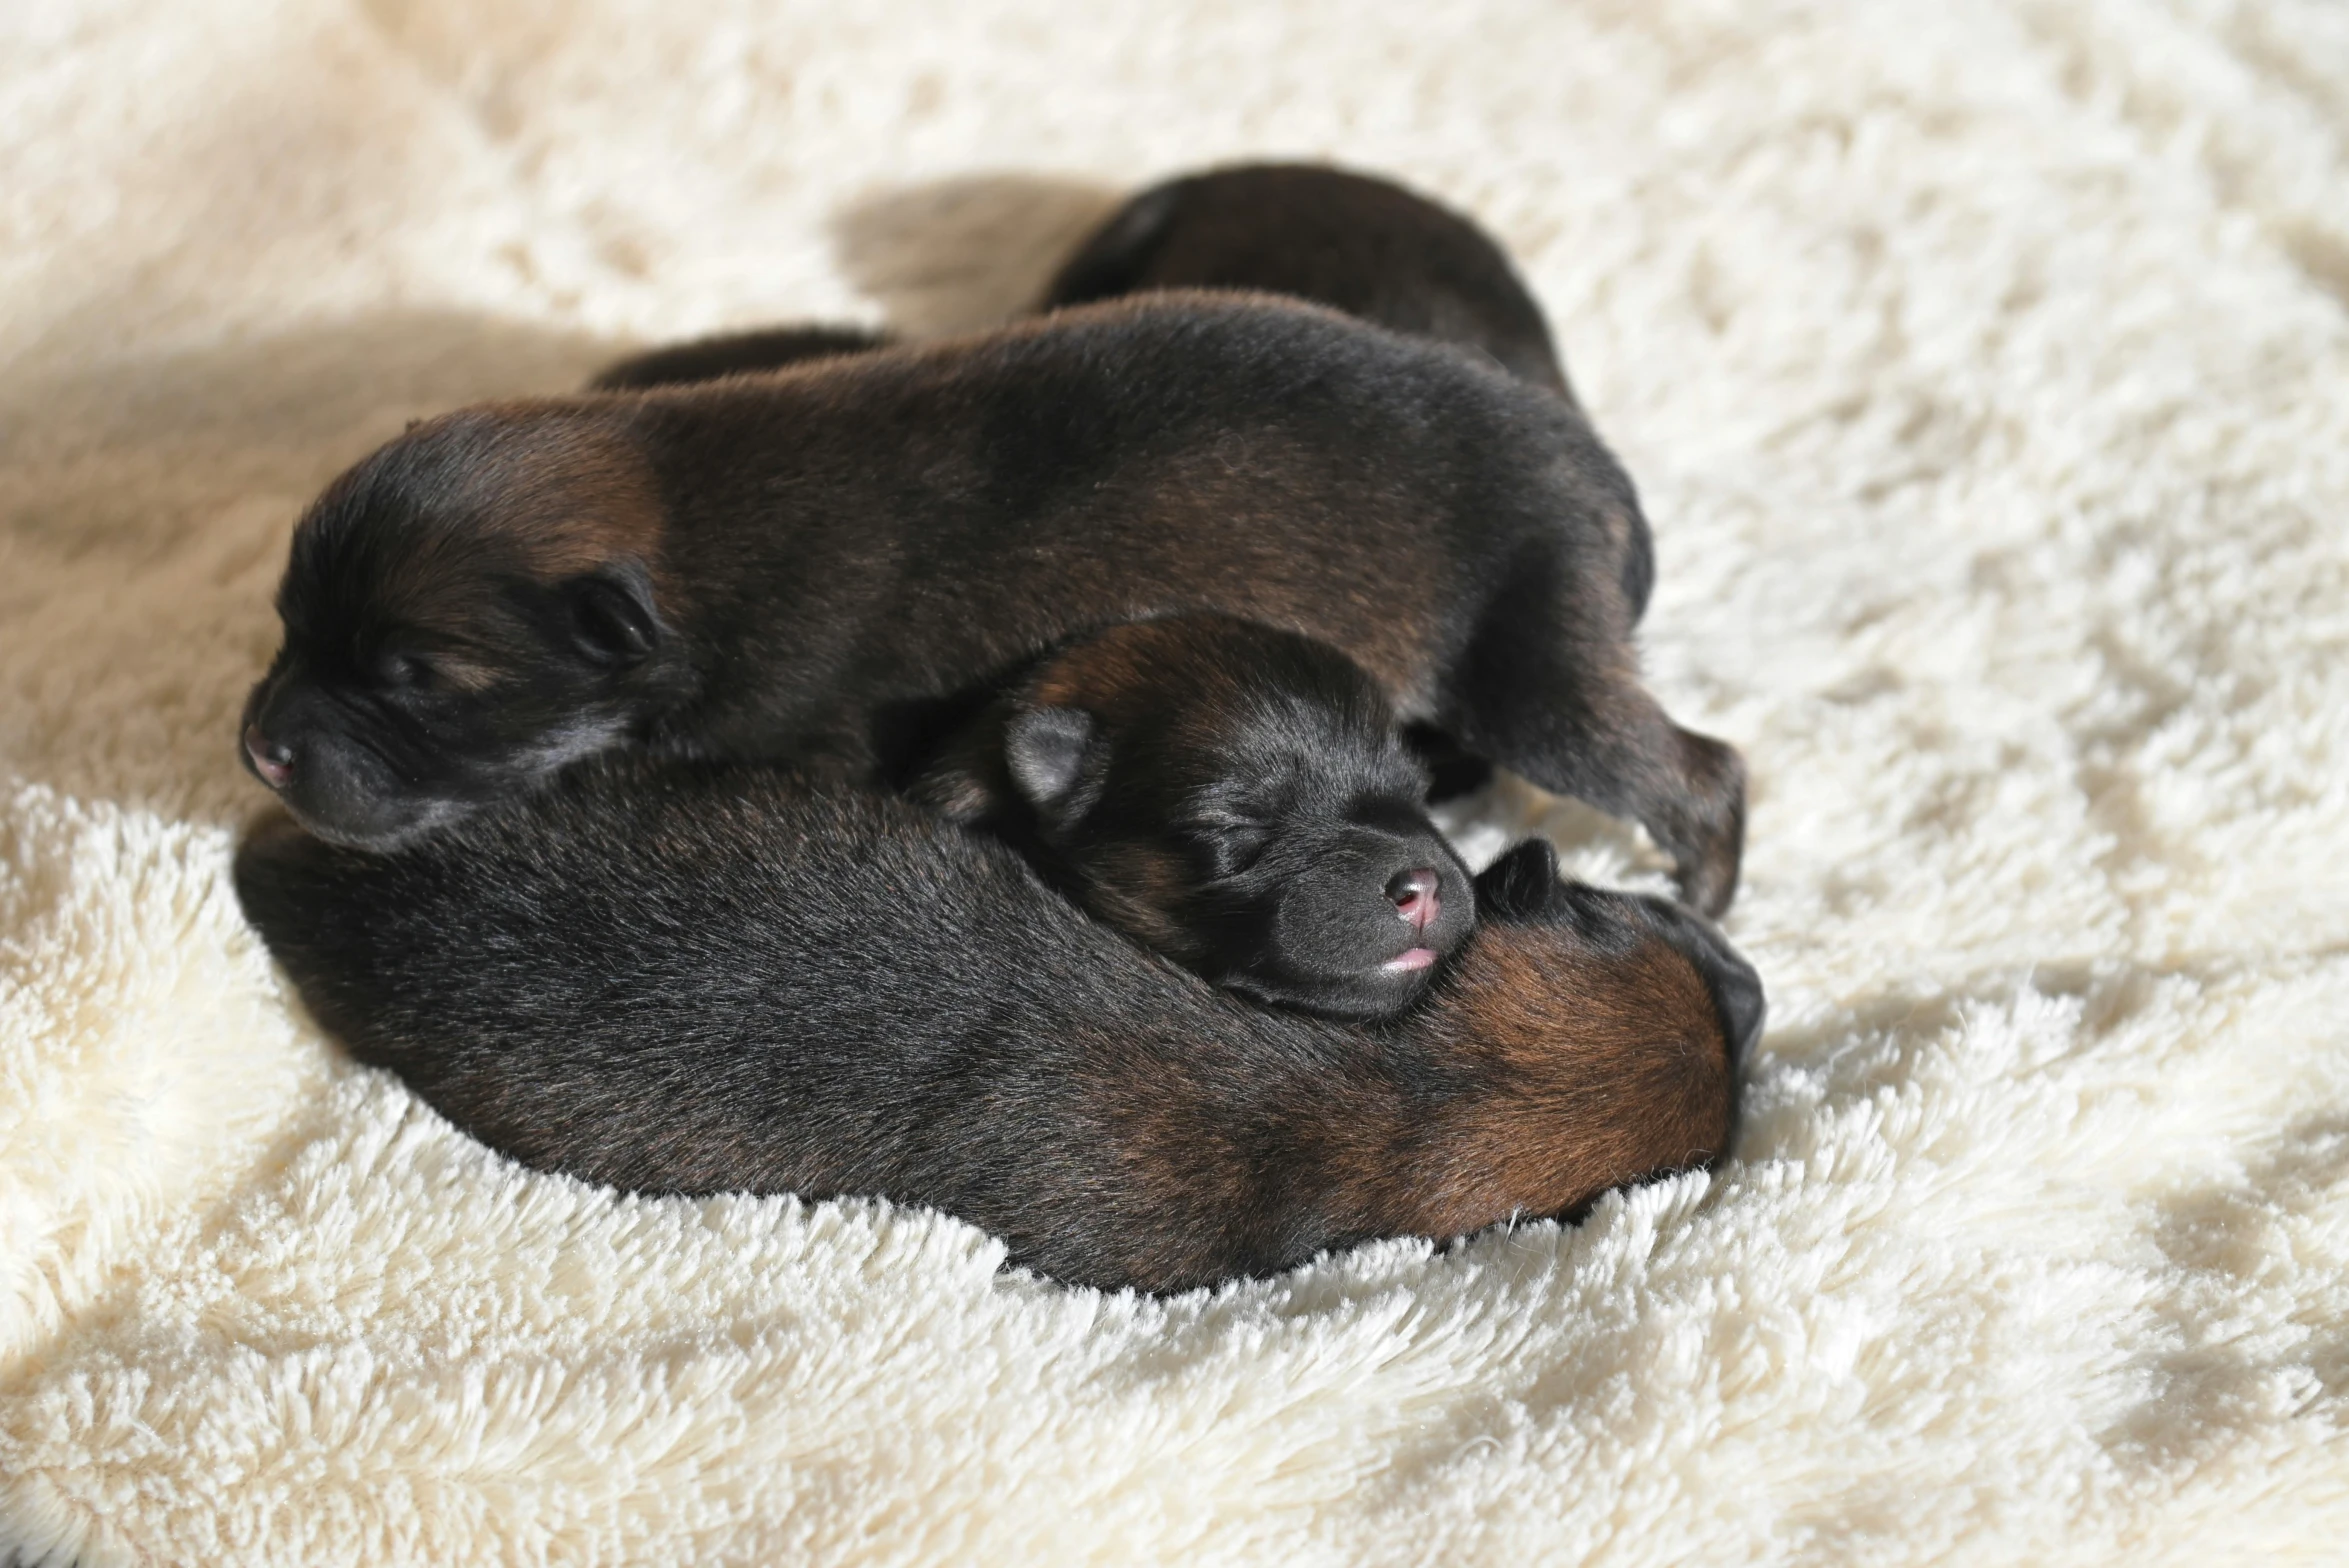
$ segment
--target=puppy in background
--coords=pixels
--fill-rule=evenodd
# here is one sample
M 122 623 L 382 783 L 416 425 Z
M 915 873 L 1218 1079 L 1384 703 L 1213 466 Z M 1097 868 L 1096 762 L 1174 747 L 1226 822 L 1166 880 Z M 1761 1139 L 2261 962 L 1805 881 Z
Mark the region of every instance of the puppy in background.
M 1159 289 L 1221 288 L 1279 293 L 1329 306 L 1372 324 L 1482 354 L 1513 375 L 1573 400 L 1547 322 L 1502 248 L 1472 220 L 1394 182 L 1317 164 L 1259 164 L 1221 168 L 1170 180 L 1136 194 L 1085 241 L 1048 286 L 1042 307 L 1051 309 Z
M 1706 925 L 1670 902 L 1564 884 L 1546 845 L 1521 846 L 1478 880 L 1479 925 L 1417 1005 L 1373 1028 L 1252 1006 L 1143 950 L 1049 891 L 1010 847 L 944 823 L 901 796 L 754 767 L 601 760 L 384 855 L 334 847 L 280 817 L 241 846 L 235 877 L 242 905 L 314 1013 L 361 1061 L 393 1070 L 459 1128 L 531 1166 L 643 1192 L 866 1195 L 943 1209 L 1003 1237 L 1012 1262 L 1071 1283 L 1171 1292 L 1294 1267 L 1325 1251 L 1382 1235 L 1453 1237 L 1518 1217 L 1571 1216 L 1608 1188 L 1718 1159 L 1736 1123 L 1736 1065 L 1760 1029 L 1764 1001 L 1754 972 Z
M 1253 164 L 1210 170 L 1161 182 L 1133 196 L 1087 238 L 1049 283 L 1038 308 L 1046 310 L 1163 289 L 1223 289 L 1274 293 L 1321 304 L 1388 329 L 1446 343 L 1487 357 L 1510 373 L 1570 399 L 1572 394 L 1543 314 L 1501 247 L 1472 220 L 1392 181 L 1314 164 Z M 882 345 L 887 335 L 856 328 L 812 326 L 721 335 L 650 351 L 610 365 L 589 383 L 596 389 L 632 389 L 780 368 L 810 358 Z
M 286 641 L 249 701 L 240 734 L 247 763 L 312 830 L 352 845 L 391 849 L 608 749 L 795 763 L 867 779 L 910 768 L 883 722 L 890 712 L 970 691 L 1092 627 L 1202 609 L 1294 630 L 1335 648 L 1373 677 L 1400 717 L 1550 789 L 1639 820 L 1675 860 L 1684 896 L 1710 914 L 1732 898 L 1743 834 L 1742 765 L 1730 747 L 1675 726 L 1639 683 L 1631 632 L 1650 572 L 1647 533 L 1631 483 L 1571 404 L 1459 354 L 1308 307 L 1246 295 L 1160 293 L 1057 313 L 984 337 L 825 358 L 784 373 L 642 392 L 497 404 L 428 421 L 338 478 L 298 525 L 277 601 Z
M 1214 983 L 1264 1002 L 1352 1019 L 1388 1016 L 1414 1000 L 1474 923 L 1470 875 L 1424 811 L 1428 780 L 1377 685 L 1338 652 L 1293 634 L 1213 615 L 1185 615 L 1114 627 L 1045 659 L 950 740 L 911 791 L 949 820 L 987 828 L 1024 852 L 1043 874 L 1100 918 Z

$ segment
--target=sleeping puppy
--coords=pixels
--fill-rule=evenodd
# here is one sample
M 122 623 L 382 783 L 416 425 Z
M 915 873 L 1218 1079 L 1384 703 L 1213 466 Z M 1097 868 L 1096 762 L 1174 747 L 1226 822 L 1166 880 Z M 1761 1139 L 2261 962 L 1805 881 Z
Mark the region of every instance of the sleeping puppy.
M 1391 181 L 1314 164 L 1258 164 L 1223 168 L 1165 181 L 1134 196 L 1082 245 L 1051 282 L 1042 303 L 1048 309 L 1160 289 L 1223 288 L 1272 292 L 1314 301 L 1393 330 L 1433 339 L 1484 354 L 1512 374 L 1572 400 L 1544 315 L 1500 247 L 1475 222 Z
M 1260 164 L 1221 168 L 1168 180 L 1136 194 L 1095 230 L 1053 277 L 1039 308 L 1052 309 L 1159 289 L 1208 288 L 1268 291 L 1318 303 L 1371 322 L 1485 355 L 1513 374 L 1573 399 L 1544 315 L 1500 246 L 1471 219 L 1386 179 L 1310 164 Z M 784 367 L 813 357 L 881 346 L 887 338 L 861 329 L 808 326 L 723 335 L 658 349 L 613 364 L 589 383 L 594 388 L 639 388 Z M 1468 793 L 1488 780 L 1491 767 L 1433 732 L 1414 736 L 1416 747 L 1433 766 L 1435 800 Z M 1634 621 L 1644 612 L 1648 584 L 1632 584 Z
M 1455 1236 L 1518 1217 L 1572 1215 L 1610 1187 L 1718 1159 L 1735 1126 L 1736 1064 L 1759 1030 L 1764 1003 L 1753 971 L 1706 926 L 1671 903 L 1562 884 L 1546 846 L 1522 847 L 1480 880 L 1483 922 L 1421 1003 L 1392 1024 L 1365 1027 L 1253 1006 L 1144 951 L 1047 890 L 1014 851 L 875 789 L 813 785 L 773 769 L 622 758 L 596 762 L 384 856 L 333 847 L 279 817 L 240 849 L 235 876 L 243 906 L 319 1021 L 364 1062 L 391 1069 L 460 1128 L 528 1165 L 643 1192 L 870 1195 L 943 1209 L 1003 1237 L 1013 1262 L 1072 1283 L 1169 1292 L 1289 1268 L 1330 1249 L 1381 1235 Z
M 1383 692 L 1340 653 L 1294 634 L 1208 614 L 1116 626 L 1044 661 L 960 732 L 914 786 L 914 794 L 951 820 L 991 828 L 1097 916 L 1215 983 L 1265 1002 L 1355 1019 L 1390 1015 L 1415 998 L 1473 923 L 1468 871 L 1423 811 L 1427 775 L 1405 745 Z
M 1730 902 L 1743 832 L 1742 767 L 1730 747 L 1676 727 L 1639 683 L 1630 633 L 1649 548 L 1631 483 L 1571 405 L 1458 354 L 1297 304 L 1243 295 L 1171 293 L 1058 313 L 993 335 L 812 361 L 793 370 L 679 388 L 486 405 L 421 424 L 337 479 L 298 524 L 277 604 L 287 637 L 240 726 L 247 762 L 312 830 L 348 844 L 392 848 L 605 749 L 644 745 L 674 755 L 793 760 L 853 777 L 891 770 L 885 712 L 964 691 L 1087 628 L 1199 608 L 1293 629 L 1338 648 L 1376 679 L 1400 715 L 1544 786 L 1640 821 L 1675 860 L 1685 897 L 1709 913 Z

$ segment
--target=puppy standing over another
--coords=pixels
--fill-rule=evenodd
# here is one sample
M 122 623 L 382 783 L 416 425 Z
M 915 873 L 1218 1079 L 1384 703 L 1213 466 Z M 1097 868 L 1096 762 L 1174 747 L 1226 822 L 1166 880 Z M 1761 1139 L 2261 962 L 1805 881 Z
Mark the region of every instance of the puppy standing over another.
M 1573 402 L 1570 386 L 1542 311 L 1501 247 L 1472 220 L 1390 180 L 1312 164 L 1253 164 L 1214 169 L 1161 182 L 1134 195 L 1088 237 L 1049 283 L 1039 308 L 1048 310 L 1156 290 L 1202 288 L 1270 292 L 1318 303 L 1380 326 L 1464 349 Z M 589 384 L 600 389 L 640 388 L 778 368 L 817 356 L 883 345 L 885 336 L 854 329 L 807 327 L 718 336 L 643 353 L 610 366 Z M 1490 766 L 1438 732 L 1420 729 L 1413 744 L 1432 764 L 1436 799 L 1468 793 L 1489 780 Z M 1626 586 L 1635 624 L 1644 612 L 1653 580 L 1643 523 Z
M 1752 970 L 1706 926 L 1671 903 L 1564 884 L 1546 845 L 1524 845 L 1479 879 L 1482 922 L 1422 1002 L 1389 1025 L 1362 1027 L 1252 1006 L 1138 948 L 1045 889 L 1014 851 L 877 790 L 817 787 L 770 770 L 619 759 L 594 763 L 388 855 L 333 848 L 281 819 L 241 847 L 235 877 L 244 908 L 319 1019 L 363 1061 L 393 1070 L 460 1128 L 529 1165 L 640 1191 L 866 1195 L 943 1208 L 1004 1238 L 1013 1261 L 1070 1282 L 1169 1292 L 1289 1268 L 1329 1249 L 1384 1235 L 1458 1236 L 1517 1216 L 1571 1215 L 1609 1187 L 1718 1158 L 1735 1126 L 1735 1065 L 1760 1028 L 1763 1000 Z
M 965 691 L 1090 627 L 1204 609 L 1292 629 L 1336 647 L 1373 676 L 1399 712 L 1548 788 L 1640 820 L 1674 859 L 1685 897 L 1709 913 L 1730 902 L 1742 839 L 1742 769 L 1732 749 L 1674 725 L 1638 682 L 1631 634 L 1647 539 L 1630 482 L 1570 404 L 1453 353 L 1309 308 L 1238 295 L 1166 295 L 1066 311 L 987 337 L 827 359 L 787 372 L 642 393 L 503 404 L 443 417 L 400 437 L 333 483 L 297 528 L 278 602 L 287 640 L 247 706 L 242 737 L 249 764 L 312 829 L 349 843 L 391 848 L 595 753 L 627 745 L 710 757 L 797 759 L 866 777 L 908 763 L 883 754 L 886 712 Z

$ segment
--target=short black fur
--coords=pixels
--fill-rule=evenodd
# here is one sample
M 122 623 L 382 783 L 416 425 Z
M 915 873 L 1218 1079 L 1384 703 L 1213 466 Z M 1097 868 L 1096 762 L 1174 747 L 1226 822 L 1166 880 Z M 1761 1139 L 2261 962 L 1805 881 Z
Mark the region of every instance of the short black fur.
M 1320 303 L 1373 323 L 1482 354 L 1512 374 L 1572 398 L 1546 319 L 1502 248 L 1471 219 L 1390 180 L 1316 164 L 1249 164 L 1203 171 L 1154 185 L 1132 197 L 1082 244 L 1045 290 L 1044 308 L 1093 302 L 1153 289 L 1222 288 L 1274 292 Z
M 1643 822 L 1675 860 L 1686 897 L 1707 913 L 1730 902 L 1743 838 L 1742 770 L 1733 750 L 1675 726 L 1638 682 L 1626 559 L 1646 538 L 1631 482 L 1569 403 L 1447 350 L 1304 306 L 1240 294 L 1170 294 L 1071 310 L 985 337 L 821 360 L 787 371 L 666 390 L 495 405 L 420 425 L 338 480 L 300 525 L 281 600 L 288 648 L 247 711 L 246 754 L 312 827 L 353 843 L 393 846 L 592 750 L 639 743 L 675 754 L 790 760 L 866 777 L 889 773 L 884 716 L 953 696 L 1090 627 L 1203 608 L 1292 629 L 1333 645 L 1377 679 L 1401 715 L 1539 783 Z M 586 575 L 649 584 L 653 646 L 624 668 L 585 664 L 569 635 L 533 645 L 522 606 Z M 447 679 L 395 700 L 377 679 L 382 652 L 405 638 L 445 664 Z
M 1049 893 L 1012 851 L 876 791 L 815 785 L 764 769 L 621 760 L 596 762 L 388 856 L 327 846 L 280 816 L 247 839 L 235 867 L 240 901 L 319 1019 L 363 1061 L 393 1069 L 458 1126 L 528 1164 L 641 1191 L 873 1195 L 946 1209 L 1005 1238 L 1013 1261 L 1068 1281 L 1169 1291 L 1287 1267 L 1371 1235 L 1458 1235 L 1516 1215 L 1572 1213 L 1609 1186 L 1718 1157 L 1735 1123 L 1735 1058 L 1714 997 L 1749 971 L 1720 945 L 1688 946 L 1660 901 L 1563 888 L 1547 848 L 1530 844 L 1490 876 L 1510 890 L 1430 995 L 1394 1025 L 1370 1029 L 1253 1007 L 1142 951 Z

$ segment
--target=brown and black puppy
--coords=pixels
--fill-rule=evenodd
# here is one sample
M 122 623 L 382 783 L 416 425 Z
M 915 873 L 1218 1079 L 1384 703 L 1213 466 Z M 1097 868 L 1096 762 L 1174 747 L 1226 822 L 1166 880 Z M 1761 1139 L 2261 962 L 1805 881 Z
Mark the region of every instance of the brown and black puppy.
M 1274 292 L 1324 304 L 1369 322 L 1484 354 L 1512 374 L 1572 399 L 1545 317 L 1502 249 L 1474 221 L 1390 180 L 1312 164 L 1256 164 L 1215 169 L 1162 182 L 1135 195 L 1088 238 L 1050 283 L 1042 305 L 1048 309 L 1163 289 L 1221 288 Z
M 985 826 L 1013 844 L 1094 914 L 1215 983 L 1262 1001 L 1348 1018 L 1387 1016 L 1413 1000 L 1474 923 L 1469 873 L 1423 810 L 1428 781 L 1376 684 L 1336 651 L 1296 635 L 1219 616 L 1191 614 L 1110 628 L 1044 661 L 963 729 L 915 785 L 914 795 L 955 821 Z
M 1214 169 L 1165 181 L 1135 195 L 1094 231 L 1056 274 L 1038 308 L 1052 309 L 1159 289 L 1210 288 L 1273 292 L 1318 303 L 1380 325 L 1485 355 L 1511 373 L 1572 400 L 1573 395 L 1542 311 L 1500 246 L 1471 219 L 1392 181 L 1317 164 L 1256 164 Z M 642 388 L 779 368 L 815 357 L 881 346 L 888 338 L 862 329 L 807 326 L 722 335 L 648 351 L 610 366 L 589 384 L 596 388 Z M 1438 733 L 1413 737 L 1433 768 L 1436 799 L 1467 793 L 1489 780 L 1490 767 Z M 1652 556 L 1643 532 L 1625 585 L 1637 621 L 1652 589 Z
M 873 1195 L 943 1209 L 1002 1236 L 1013 1261 L 1069 1282 L 1167 1292 L 1295 1266 L 1326 1250 L 1381 1235 L 1455 1236 L 1516 1217 L 1572 1215 L 1609 1187 L 1715 1160 L 1735 1123 L 1737 1062 L 1759 1029 L 1764 1002 L 1753 972 L 1706 926 L 1671 903 L 1561 884 L 1547 847 L 1528 845 L 1486 873 L 1477 890 L 1484 919 L 1421 1003 L 1390 1024 L 1366 1027 L 1253 1006 L 1144 951 L 1044 888 L 1014 851 L 879 790 L 811 785 L 767 768 L 602 760 L 384 856 L 329 846 L 281 818 L 242 847 L 235 872 L 242 904 L 316 1016 L 364 1062 L 392 1069 L 460 1128 L 529 1165 L 640 1191 Z
M 854 775 L 906 765 L 885 753 L 887 713 L 973 688 L 1089 627 L 1202 608 L 1293 629 L 1336 647 L 1372 675 L 1401 714 L 1538 783 L 1640 821 L 1675 859 L 1686 897 L 1708 912 L 1730 901 L 1742 837 L 1742 769 L 1733 750 L 1675 726 L 1638 682 L 1629 584 L 1643 532 L 1632 484 L 1571 405 L 1458 354 L 1308 307 L 1244 295 L 1168 294 L 1068 311 L 982 337 L 819 360 L 788 371 L 671 389 L 490 405 L 422 424 L 337 479 L 299 524 L 278 601 L 287 641 L 248 705 L 241 736 L 251 766 L 313 830 L 348 843 L 391 848 L 594 752 L 634 744 L 683 755 L 794 760 Z

